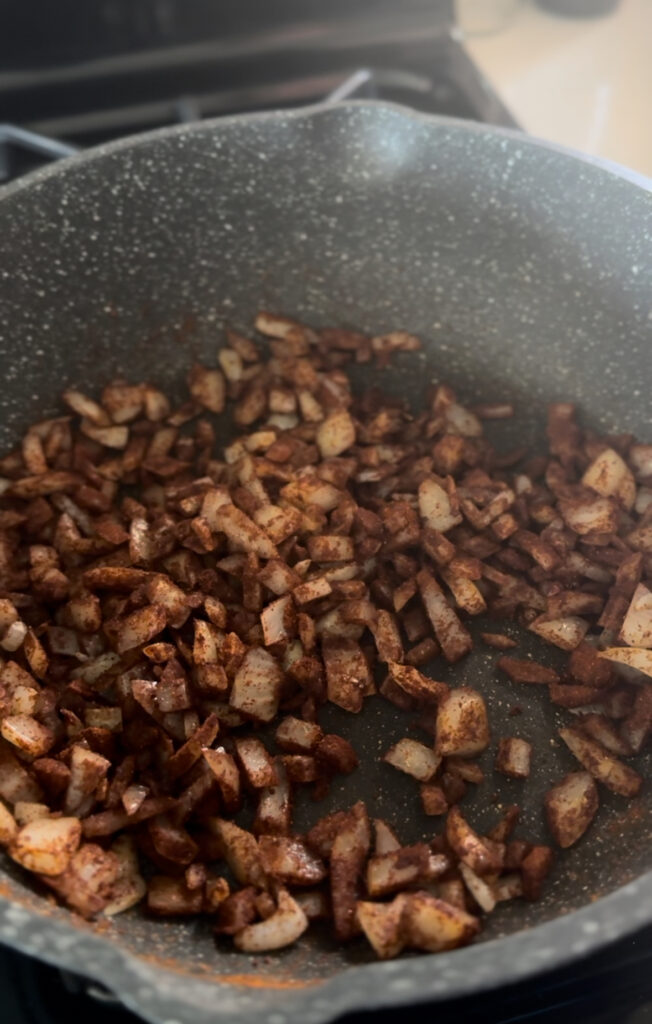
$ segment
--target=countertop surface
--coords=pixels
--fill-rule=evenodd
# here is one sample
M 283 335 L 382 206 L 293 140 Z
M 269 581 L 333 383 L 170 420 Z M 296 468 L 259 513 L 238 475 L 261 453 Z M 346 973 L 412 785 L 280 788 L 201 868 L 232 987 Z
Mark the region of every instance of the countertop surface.
M 506 26 L 490 35 L 465 38 L 466 48 L 523 128 L 533 134 L 620 163 L 652 179 L 652 0 L 623 0 L 615 13 L 596 19 L 563 18 L 544 12 L 530 0 L 521 0 Z

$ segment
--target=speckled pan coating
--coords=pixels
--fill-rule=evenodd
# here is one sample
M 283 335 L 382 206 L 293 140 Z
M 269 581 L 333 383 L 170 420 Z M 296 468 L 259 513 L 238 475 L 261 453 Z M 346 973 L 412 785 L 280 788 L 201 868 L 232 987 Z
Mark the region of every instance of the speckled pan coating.
M 374 332 L 402 326 L 423 336 L 428 351 L 416 368 L 404 364 L 385 381 L 416 404 L 430 379 L 448 379 L 466 399 L 515 400 L 519 422 L 495 431 L 505 445 L 540 437 L 542 408 L 550 398 L 575 399 L 599 426 L 652 436 L 648 401 L 652 379 L 652 201 L 649 193 L 623 175 L 506 131 L 420 116 L 385 104 L 349 103 L 334 108 L 229 119 L 155 133 L 92 151 L 7 188 L 0 202 L 0 350 L 4 375 L 0 448 L 13 444 L 22 426 L 56 408 L 55 395 L 69 382 L 93 387 L 119 372 L 174 387 L 194 356 L 213 361 L 225 320 L 245 329 L 260 305 L 304 317 L 316 324 L 351 324 Z M 323 937 L 259 962 L 218 949 L 204 923 L 151 922 L 132 914 L 91 926 L 46 903 L 11 865 L 5 865 L 0 890 L 0 940 L 102 981 L 136 1011 L 155 1022 L 254 1021 L 264 1009 L 268 1024 L 320 1024 L 347 1010 L 449 997 L 515 980 L 582 955 L 652 918 L 650 785 L 633 805 L 607 797 L 590 837 L 561 858 L 542 904 L 510 906 L 493 917 L 484 942 L 451 954 L 372 965 L 362 944 L 341 951 Z M 527 804 L 522 834 L 545 834 L 539 809 L 543 791 L 573 765 L 569 754 L 550 742 L 557 718 L 536 686 L 525 690 L 495 677 L 492 655 L 479 647 L 463 665 L 436 673 L 477 686 L 488 696 L 495 736 L 517 733 L 535 742 L 534 775 L 526 783 L 489 779 L 465 805 L 472 820 L 483 826 L 490 800 Z M 424 829 L 414 785 L 375 758 L 406 730 L 406 718 L 391 706 L 372 700 L 360 719 L 329 708 L 329 723 L 349 733 L 365 756 L 363 768 L 332 794 L 335 804 L 361 796 L 409 837 Z M 312 819 L 325 811 L 312 805 L 300 813 Z M 543 656 L 530 639 L 520 647 Z

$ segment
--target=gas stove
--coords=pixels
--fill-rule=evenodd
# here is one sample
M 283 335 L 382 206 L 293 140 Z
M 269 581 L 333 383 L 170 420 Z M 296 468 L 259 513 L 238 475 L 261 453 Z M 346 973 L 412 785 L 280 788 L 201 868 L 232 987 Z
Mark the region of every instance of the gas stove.
M 238 16 L 224 3 L 207 4 L 201 0 L 116 1 L 83 6 L 83 18 L 79 20 L 79 0 L 58 0 L 56 20 L 44 3 L 43 14 L 51 23 L 34 38 L 34 24 L 13 11 L 0 39 L 0 108 L 5 124 L 0 124 L 0 182 L 84 147 L 152 128 L 209 117 L 352 98 L 373 98 L 396 102 L 424 111 L 515 127 L 515 121 L 468 56 L 452 20 L 452 4 L 446 0 L 405 0 L 400 5 L 386 0 L 364 0 L 360 3 L 330 0 L 324 16 L 317 0 L 285 0 L 273 6 L 273 16 L 248 0 L 238 3 Z
M 518 128 L 513 118 L 470 59 L 453 21 L 451 0 L 328 0 L 287 0 L 262 6 L 258 0 L 239 0 L 238 5 L 200 0 L 109 0 L 92 4 L 79 0 L 25 0 L 4 14 L 0 41 L 0 108 L 5 124 L 0 124 L 0 183 L 82 148 L 143 130 L 208 117 L 351 98 L 373 98 L 397 102 L 424 111 Z M 506 989 L 445 1005 L 415 1007 L 409 1011 L 414 1020 L 437 1018 L 438 1024 L 494 1024 L 521 1021 L 597 1024 L 652 1024 L 652 928 L 574 966 Z M 9 1024 L 62 1024 L 91 1015 L 95 1024 L 126 1024 L 138 1020 L 102 986 L 0 947 L 1 1019 Z M 396 1020 L 397 1010 L 342 1018 L 347 1024 Z

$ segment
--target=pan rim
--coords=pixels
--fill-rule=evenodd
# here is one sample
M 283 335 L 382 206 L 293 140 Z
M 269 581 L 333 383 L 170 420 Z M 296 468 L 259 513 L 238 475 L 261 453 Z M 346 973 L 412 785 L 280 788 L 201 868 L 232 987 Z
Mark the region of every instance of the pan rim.
M 437 114 L 428 114 L 390 101 L 353 99 L 333 103 L 323 102 L 294 109 L 281 109 L 230 115 L 170 126 L 132 134 L 82 150 L 24 175 L 15 181 L 0 187 L 0 202 L 10 200 L 24 191 L 45 182 L 58 174 L 114 154 L 141 146 L 159 139 L 172 138 L 244 123 L 256 124 L 281 120 L 300 121 L 335 112 L 363 109 L 384 110 L 399 116 L 428 125 L 459 129 L 470 134 L 503 137 L 521 144 L 554 152 L 590 166 L 630 184 L 646 192 L 652 192 L 652 178 L 616 162 L 569 147 L 516 129 Z
M 321 1024 L 345 1012 L 454 998 L 510 984 L 575 961 L 637 930 L 651 918 L 646 906 L 652 898 L 652 870 L 590 905 L 529 929 L 449 953 L 346 968 L 314 988 L 275 993 L 278 1024 Z M 38 911 L 0 894 L 0 939 L 49 963 L 70 969 L 72 959 L 78 972 L 96 979 L 117 993 L 128 1008 L 153 1021 L 204 1023 L 215 1019 L 215 994 L 220 998 L 223 1016 L 244 1020 L 273 1005 L 270 989 L 251 990 L 194 976 L 186 979 L 185 992 L 196 986 L 207 993 L 203 1006 L 199 999 L 182 1001 L 162 979 L 173 979 L 176 972 L 136 956 L 113 940 L 94 934 L 66 919 L 47 919 Z M 109 156 L 163 139 L 204 131 L 209 133 L 234 124 L 308 120 L 362 109 L 382 110 L 436 128 L 450 128 L 470 134 L 506 138 L 523 146 L 555 152 L 633 186 L 644 195 L 652 190 L 652 181 L 632 170 L 511 129 L 415 112 L 401 106 L 380 101 L 353 100 L 331 105 L 319 104 L 304 108 L 238 115 L 160 129 L 131 136 L 93 148 L 25 176 L 0 190 L 0 202 L 8 202 L 60 175 Z
M 179 971 L 154 964 L 110 940 L 64 920 L 44 920 L 40 914 L 0 895 L 0 941 L 23 953 L 105 985 L 126 1008 L 155 1024 L 214 1024 L 216 998 L 225 1019 L 246 1022 L 264 1010 L 275 1024 L 326 1024 L 345 1013 L 450 1001 L 512 985 L 575 963 L 629 935 L 649 923 L 648 903 L 652 898 L 652 871 L 585 907 L 524 930 L 448 952 L 350 966 L 323 980 L 296 988 L 252 987 L 218 978 L 183 975 L 183 991 L 198 988 L 198 998 L 185 999 L 177 997 Z M 36 943 L 33 925 L 41 925 Z

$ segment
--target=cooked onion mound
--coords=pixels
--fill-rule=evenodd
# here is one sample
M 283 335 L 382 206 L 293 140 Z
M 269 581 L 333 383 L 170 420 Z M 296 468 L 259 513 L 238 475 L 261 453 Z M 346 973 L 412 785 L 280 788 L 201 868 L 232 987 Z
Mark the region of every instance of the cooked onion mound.
M 75 389 L 64 392 L 67 414 L 34 425 L 0 467 L 0 842 L 12 858 L 85 918 L 119 913 L 144 900 L 151 915 L 210 915 L 219 938 L 250 954 L 277 949 L 296 941 L 314 919 L 327 918 L 340 941 L 363 934 L 381 959 L 411 948 L 434 952 L 468 943 L 500 901 L 538 898 L 553 857 L 552 849 L 515 836 L 519 807 L 510 807 L 486 836 L 475 831 L 460 807 L 467 789 L 484 778 L 475 758 L 491 745 L 491 711 L 478 689 L 449 686 L 446 668 L 472 650 L 469 616 L 493 615 L 497 632 L 481 634 L 510 681 L 543 687 L 569 719 L 559 734 L 579 764 L 546 793 L 545 810 L 552 839 L 564 849 L 584 835 L 598 811 L 600 785 L 625 798 L 635 797 L 643 780 L 627 760 L 642 751 L 652 723 L 652 448 L 628 436 L 600 437 L 578 425 L 572 405 L 557 403 L 548 410 L 548 456 L 498 455 L 484 436 L 482 421 L 512 416 L 508 403 L 465 408 L 447 386 L 433 388 L 424 409 L 415 413 L 374 389 L 355 396 L 344 368 L 419 350 L 419 339 L 401 330 L 377 338 L 339 329 L 315 330 L 268 312 L 257 317 L 258 343 L 230 331 L 213 367 L 195 365 L 188 374 L 189 401 L 177 409 L 154 387 L 114 380 L 96 401 Z M 347 737 L 326 733 L 318 721 L 325 701 L 357 714 L 376 691 L 403 710 L 417 711 L 422 737 L 405 736 L 384 753 L 388 773 L 398 770 L 415 778 L 425 814 L 440 818 L 438 833 L 406 847 L 384 820 L 370 821 L 364 803 L 329 814 L 304 835 L 293 829 L 293 802 L 300 788 L 321 800 L 336 774 L 356 772 L 359 757 Z M 569 654 L 563 673 L 520 656 L 498 621 L 506 616 Z M 494 738 L 495 770 L 518 780 L 537 770 L 537 748 L 513 734 Z M 213 418 L 229 405 L 239 437 L 222 448 Z M 252 830 L 241 827 L 240 810 L 254 808 Z

